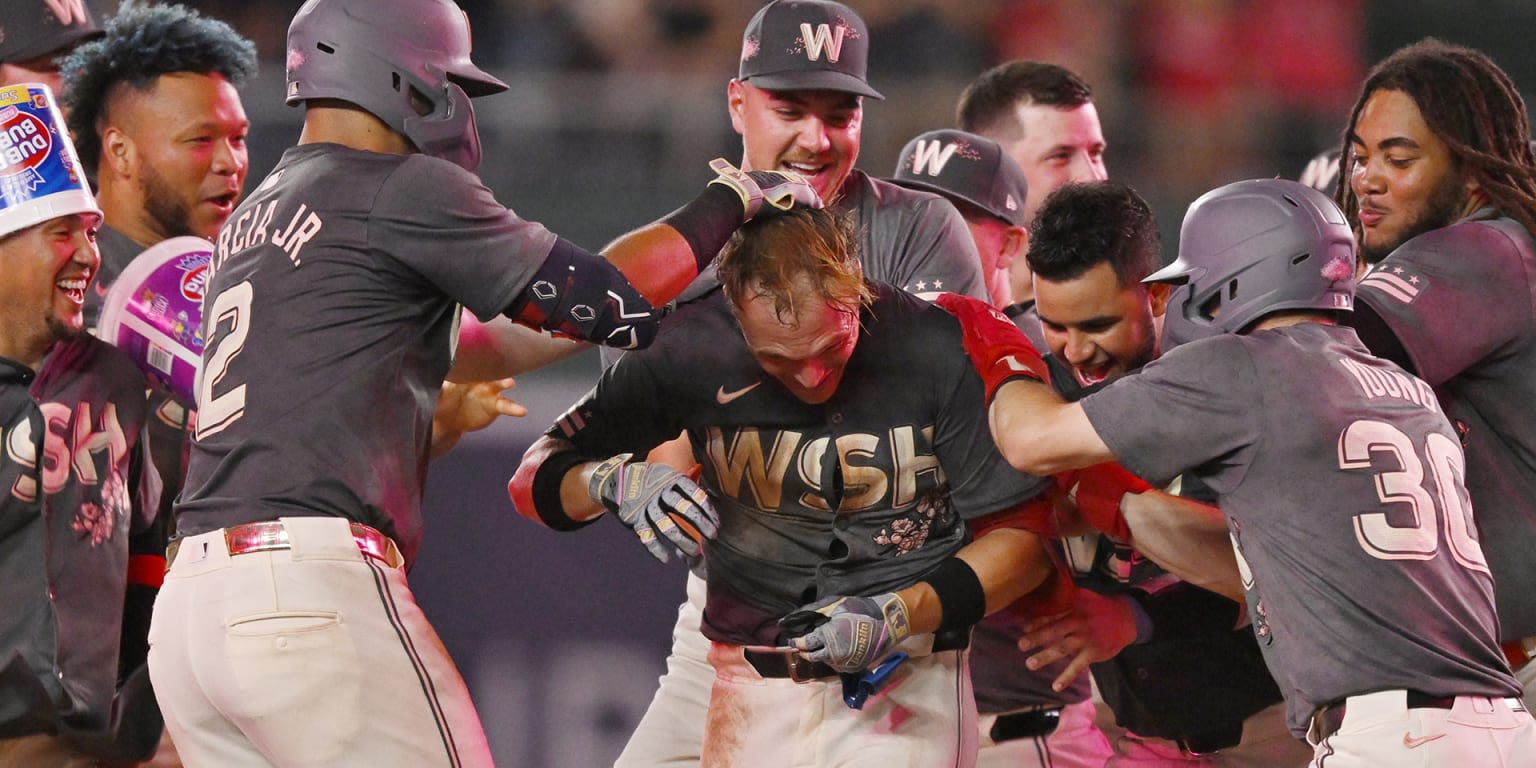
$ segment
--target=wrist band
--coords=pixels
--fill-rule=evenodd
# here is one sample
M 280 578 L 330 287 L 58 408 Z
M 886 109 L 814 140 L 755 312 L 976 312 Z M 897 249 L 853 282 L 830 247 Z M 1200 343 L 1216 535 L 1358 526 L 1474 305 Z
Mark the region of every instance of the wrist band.
M 710 183 L 696 199 L 663 218 L 661 222 L 678 231 L 693 251 L 698 271 L 703 272 L 743 222 L 745 214 L 741 197 L 729 187 Z
M 935 570 L 921 580 L 929 584 L 939 599 L 941 610 L 941 623 L 938 631 L 967 629 L 984 618 L 986 611 L 986 594 L 978 577 L 968 563 L 956 557 L 950 557 L 940 563 Z

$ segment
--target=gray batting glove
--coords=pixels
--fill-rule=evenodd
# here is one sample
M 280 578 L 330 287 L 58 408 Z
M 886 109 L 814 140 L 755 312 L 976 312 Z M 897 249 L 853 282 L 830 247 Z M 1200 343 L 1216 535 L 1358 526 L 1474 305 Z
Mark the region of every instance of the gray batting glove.
M 825 614 L 828 620 L 806 634 L 789 639 L 789 643 L 808 660 L 826 663 L 838 672 L 853 673 L 864 671 L 887 655 L 910 634 L 907 607 L 896 593 L 885 593 L 871 597 L 833 597 L 802 608 Z
M 691 561 L 701 556 L 703 539 L 714 537 L 718 529 L 718 516 L 703 489 L 687 476 L 666 465 L 642 462 L 630 462 L 632 454 L 617 455 L 600 463 L 593 471 L 589 484 L 589 493 L 593 499 L 615 514 L 635 531 L 646 548 L 661 562 L 669 562 L 670 556 L 669 544 Z
M 708 184 L 720 184 L 733 190 L 741 197 L 745 212 L 745 220 L 751 220 L 760 212 L 765 204 L 778 211 L 786 211 L 798 204 L 803 207 L 822 208 L 823 204 L 816 191 L 804 177 L 792 171 L 742 171 L 723 158 L 717 158 L 710 163 L 710 168 L 719 175 Z

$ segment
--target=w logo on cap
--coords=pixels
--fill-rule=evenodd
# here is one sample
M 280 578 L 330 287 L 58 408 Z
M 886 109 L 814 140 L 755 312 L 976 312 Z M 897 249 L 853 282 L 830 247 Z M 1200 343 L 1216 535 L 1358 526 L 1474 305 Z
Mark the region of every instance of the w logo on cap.
M 938 141 L 918 140 L 912 155 L 912 172 L 916 175 L 925 173 L 930 176 L 936 177 L 941 175 L 945 166 L 957 151 L 960 145 L 954 142 L 946 143 Z
M 813 62 L 820 60 L 823 50 L 827 51 L 827 58 L 830 63 L 837 63 L 840 57 L 844 38 L 848 30 L 846 25 L 838 24 L 835 28 L 825 22 L 814 26 L 814 31 L 811 23 L 804 22 L 800 23 L 801 41 L 808 59 Z
M 44 0 L 44 3 L 64 27 L 90 23 L 90 19 L 82 0 Z

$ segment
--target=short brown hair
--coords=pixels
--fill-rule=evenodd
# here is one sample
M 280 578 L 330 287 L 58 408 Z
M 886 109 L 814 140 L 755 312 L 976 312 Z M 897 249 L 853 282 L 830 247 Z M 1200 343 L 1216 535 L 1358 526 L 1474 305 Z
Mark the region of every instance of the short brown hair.
M 787 212 L 761 216 L 746 223 L 735 233 L 720 254 L 717 264 L 718 277 L 728 300 L 736 304 L 759 297 L 768 297 L 773 301 L 775 312 L 781 321 L 792 322 L 799 314 L 798 302 L 806 299 L 805 289 L 808 284 L 816 297 L 830 303 L 854 306 L 866 304 L 873 296 L 864 281 L 851 217 L 820 209 L 798 208 Z

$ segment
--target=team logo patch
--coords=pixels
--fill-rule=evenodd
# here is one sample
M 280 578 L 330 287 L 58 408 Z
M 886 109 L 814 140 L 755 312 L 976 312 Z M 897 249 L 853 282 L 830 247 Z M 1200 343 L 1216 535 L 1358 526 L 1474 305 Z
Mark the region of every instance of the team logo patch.
M 1385 295 L 1402 303 L 1412 303 L 1422 291 L 1429 286 L 1428 279 L 1411 267 L 1387 262 L 1382 262 L 1359 282 L 1359 287 L 1369 287 Z

